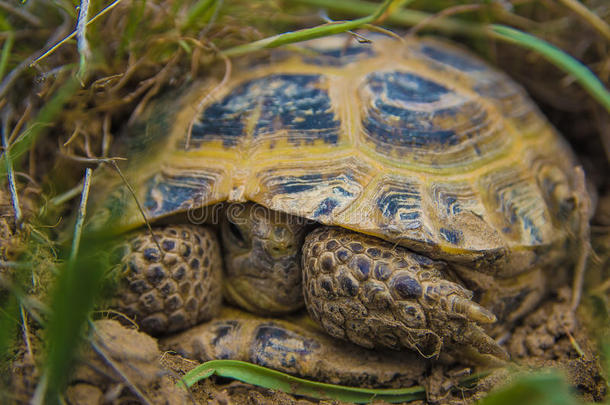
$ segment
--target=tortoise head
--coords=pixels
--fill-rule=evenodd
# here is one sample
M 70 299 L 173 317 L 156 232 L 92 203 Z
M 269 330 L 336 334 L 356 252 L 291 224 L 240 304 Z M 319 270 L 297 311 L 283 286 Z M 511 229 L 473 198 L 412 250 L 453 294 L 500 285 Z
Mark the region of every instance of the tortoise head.
M 302 306 L 300 252 L 306 229 L 302 219 L 283 213 L 270 210 L 260 205 L 248 203 L 246 204 L 232 204 L 227 207 L 221 223 L 221 233 L 224 250 L 227 279 L 224 283 L 226 296 L 232 301 L 253 312 L 265 314 L 278 314 L 292 311 Z

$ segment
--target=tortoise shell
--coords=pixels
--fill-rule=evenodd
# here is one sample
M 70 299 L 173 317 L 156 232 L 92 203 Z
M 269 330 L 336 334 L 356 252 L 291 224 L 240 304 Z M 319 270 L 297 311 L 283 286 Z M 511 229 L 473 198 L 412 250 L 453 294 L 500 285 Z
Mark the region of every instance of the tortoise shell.
M 431 257 L 508 274 L 551 260 L 550 251 L 558 251 L 574 228 L 568 213 L 575 208 L 573 198 L 556 198 L 560 189 L 565 197 L 575 195 L 577 182 L 572 151 L 519 86 L 507 76 L 459 48 L 431 39 L 409 39 L 402 41 L 373 34 L 371 43 L 357 43 L 345 35 L 310 41 L 295 50 L 273 52 L 272 61 L 234 69 L 230 80 L 220 88 L 215 80 L 191 86 L 157 103 L 133 131 L 129 168 L 125 171 L 150 221 L 189 211 L 190 221 L 213 219 L 214 210 L 196 210 L 219 203 L 253 201 L 270 209 L 380 237 Z M 116 190 L 104 199 L 106 208 L 103 220 L 115 219 L 114 230 L 126 230 L 143 225 L 143 218 L 129 192 L 114 175 Z

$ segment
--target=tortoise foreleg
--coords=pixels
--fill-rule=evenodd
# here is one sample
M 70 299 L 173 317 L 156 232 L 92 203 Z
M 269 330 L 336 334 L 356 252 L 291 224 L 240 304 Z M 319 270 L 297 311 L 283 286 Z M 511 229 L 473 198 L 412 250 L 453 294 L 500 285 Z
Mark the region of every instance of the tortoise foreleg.
M 312 317 L 333 336 L 345 339 L 369 348 L 382 346 L 398 349 L 410 348 L 417 351 L 426 357 L 436 356 L 446 346 L 457 348 L 467 346 L 483 353 L 505 358 L 504 350 L 476 324 L 495 322 L 495 315 L 471 299 L 472 293 L 460 285 L 445 278 L 445 264 L 414 253 L 404 248 L 373 237 L 338 228 L 319 228 L 307 236 L 302 253 L 305 301 Z
M 216 315 L 220 308 L 222 267 L 219 245 L 215 233 L 204 227 L 193 225 L 174 225 L 164 227 L 152 228 L 157 244 L 149 231 L 142 229 L 127 235 L 123 240 L 118 242 L 114 252 L 119 287 L 113 305 L 118 310 L 135 320 L 143 331 L 153 334 L 165 333 L 184 329 Z

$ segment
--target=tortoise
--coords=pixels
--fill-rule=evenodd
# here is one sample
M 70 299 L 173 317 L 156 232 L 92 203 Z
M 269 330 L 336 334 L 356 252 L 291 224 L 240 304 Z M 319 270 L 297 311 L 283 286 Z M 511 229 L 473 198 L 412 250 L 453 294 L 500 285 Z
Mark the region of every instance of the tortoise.
M 114 251 L 123 282 L 114 305 L 136 319 L 143 329 L 155 335 L 181 330 L 215 316 L 224 296 L 227 301 L 259 315 L 278 316 L 306 307 L 311 317 L 330 335 L 369 348 L 412 349 L 429 358 L 444 349 L 505 358 L 505 351 L 492 339 L 537 305 L 553 283 L 566 278 L 581 221 L 578 209 L 589 197 L 579 186 L 577 162 L 569 146 L 519 86 L 506 75 L 458 47 L 436 39 L 397 39 L 370 33 L 370 42 L 359 43 L 347 34 L 309 41 L 293 49 L 274 51 L 269 59 L 239 59 L 229 79 L 192 83 L 168 95 L 149 108 L 138 124 L 129 129 L 127 175 L 142 208 L 117 176 L 104 176 L 99 206 L 90 225 L 96 230 L 105 224 L 126 240 Z M 152 233 L 146 229 L 142 211 L 153 226 Z

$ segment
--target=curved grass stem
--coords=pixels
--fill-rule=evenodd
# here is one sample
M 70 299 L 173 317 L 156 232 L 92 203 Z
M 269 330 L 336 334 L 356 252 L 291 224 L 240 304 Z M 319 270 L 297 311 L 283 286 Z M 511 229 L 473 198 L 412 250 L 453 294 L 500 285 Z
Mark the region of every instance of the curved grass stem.
M 368 24 L 374 23 L 382 17 L 386 17 L 385 13 L 390 10 L 391 6 L 395 3 L 402 2 L 401 0 L 386 0 L 380 5 L 376 5 L 369 15 L 358 19 L 347 21 L 337 21 L 328 23 L 315 27 L 276 35 L 257 41 L 231 48 L 222 52 L 223 56 L 235 56 L 244 54 L 266 48 L 271 48 L 312 39 L 323 37 L 356 29 Z

